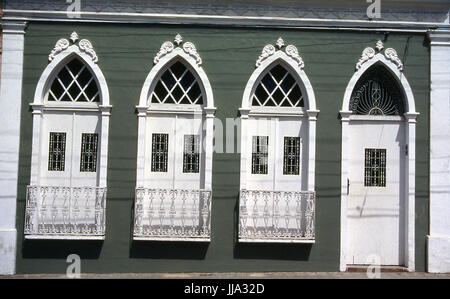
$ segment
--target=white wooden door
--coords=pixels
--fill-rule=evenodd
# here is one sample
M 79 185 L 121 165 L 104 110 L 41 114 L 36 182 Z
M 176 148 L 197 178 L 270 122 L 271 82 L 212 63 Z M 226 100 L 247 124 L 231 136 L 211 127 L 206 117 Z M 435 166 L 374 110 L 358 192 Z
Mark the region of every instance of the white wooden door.
M 174 189 L 197 190 L 203 187 L 201 183 L 201 175 L 204 165 L 203 161 L 204 155 L 204 136 L 202 128 L 203 121 L 202 116 L 182 115 L 162 115 L 150 115 L 147 120 L 146 156 L 145 179 L 144 184 L 146 188 L 167 189 Z M 197 170 L 187 172 L 184 168 L 184 159 L 186 138 L 193 137 L 198 143 L 199 158 Z M 155 135 L 165 135 L 161 142 L 166 141 L 168 146 L 165 149 L 167 157 L 167 161 L 163 159 L 163 167 L 159 169 L 153 165 L 156 159 L 153 152 L 158 148 L 155 145 Z
M 252 190 L 281 191 L 297 191 L 306 190 L 307 183 L 306 168 L 303 166 L 307 164 L 307 155 L 304 154 L 307 152 L 307 127 L 305 122 L 297 117 L 280 117 L 258 118 L 254 117 L 249 119 L 247 137 L 247 151 L 248 155 L 247 166 L 247 189 Z M 284 171 L 285 138 L 299 138 L 299 170 L 294 174 L 285 175 Z M 254 137 L 267 137 L 267 169 L 266 173 L 253 173 L 252 168 L 254 167 L 252 156 L 254 152 Z
M 403 215 L 405 206 L 404 201 L 405 195 L 403 191 L 406 148 L 405 146 L 404 125 L 400 120 L 370 121 L 358 121 L 354 120 L 350 122 L 350 139 L 347 216 L 348 230 L 348 247 L 347 264 L 370 264 L 375 260 L 380 261 L 381 265 L 399 265 L 403 263 L 402 247 L 404 235 Z

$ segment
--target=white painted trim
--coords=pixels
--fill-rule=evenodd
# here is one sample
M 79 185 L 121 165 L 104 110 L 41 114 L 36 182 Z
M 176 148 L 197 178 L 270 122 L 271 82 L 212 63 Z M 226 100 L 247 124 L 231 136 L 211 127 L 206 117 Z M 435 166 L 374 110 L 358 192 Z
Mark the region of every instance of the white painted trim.
M 257 87 L 256 84 L 259 80 L 262 74 L 273 64 L 280 63 L 289 70 L 295 74 L 300 78 L 299 83 L 303 95 L 307 95 L 304 99 L 306 109 L 311 110 L 316 110 L 316 102 L 314 92 L 311 84 L 308 77 L 301 67 L 299 67 L 297 62 L 289 56 L 284 52 L 279 50 L 272 55 L 263 60 L 259 66 L 255 70 L 252 74 L 246 85 L 243 96 L 242 100 L 241 109 L 252 109 L 251 102 L 251 96 L 254 90 Z M 291 108 L 291 111 L 301 111 L 301 108 Z M 255 110 L 260 112 L 260 108 Z
M 40 78 L 35 92 L 33 104 L 47 104 L 46 99 L 46 92 L 50 89 L 48 85 L 53 82 L 52 78 L 56 76 L 61 68 L 73 58 L 78 57 L 87 66 L 94 75 L 94 77 L 100 89 L 101 98 L 100 103 L 105 106 L 109 105 L 109 92 L 105 77 L 97 64 L 93 62 L 92 57 L 80 50 L 80 48 L 76 45 L 72 45 L 65 50 L 60 52 L 48 65 L 42 74 Z M 51 103 L 50 106 L 64 106 L 64 103 Z M 68 103 L 66 107 L 74 106 L 74 103 Z M 89 105 L 93 103 L 85 103 Z
M 150 94 L 157 82 L 156 80 L 159 76 L 161 72 L 165 68 L 167 64 L 178 59 L 182 61 L 187 63 L 186 65 L 193 70 L 193 75 L 199 77 L 201 91 L 206 95 L 206 106 L 205 104 L 202 106 L 209 108 L 214 108 L 214 100 L 211 86 L 208 78 L 205 72 L 202 67 L 198 65 L 196 59 L 186 53 L 179 47 L 177 47 L 171 52 L 160 58 L 159 60 L 151 70 L 145 81 L 141 91 L 139 102 L 139 107 L 148 107 L 151 109 L 152 104 L 149 104 L 148 101 Z
M 206 24 L 230 26 L 268 26 L 297 27 L 302 26 L 313 27 L 327 27 L 331 29 L 343 29 L 350 28 L 351 30 L 368 29 L 378 30 L 383 29 L 389 30 L 396 29 L 401 31 L 416 30 L 440 27 L 445 28 L 449 28 L 450 24 L 443 22 L 394 21 L 342 19 L 285 17 L 265 16 L 236 16 L 214 15 L 184 14 L 152 13 L 126 13 L 122 12 L 118 13 L 110 12 L 80 12 L 80 18 L 67 18 L 67 11 L 52 11 L 20 10 L 4 9 L 5 20 L 36 21 L 95 22 L 124 23 L 133 23 L 200 24 Z
M 273 243 L 292 244 L 315 244 L 315 240 L 292 240 L 272 239 L 241 239 L 240 237 L 239 242 L 240 243 Z
M 415 239 L 414 235 L 415 229 L 415 144 L 415 130 L 416 118 L 420 114 L 416 112 L 414 98 L 411 88 L 405 76 L 398 66 L 390 60 L 385 57 L 382 53 L 378 53 L 371 58 L 367 59 L 355 73 L 350 80 L 346 88 L 343 100 L 342 110 L 340 111 L 342 128 L 341 155 L 341 218 L 340 267 L 340 271 L 346 271 L 347 267 L 346 261 L 347 245 L 347 188 L 349 152 L 349 125 L 350 121 L 373 121 L 372 117 L 368 116 L 360 116 L 352 115 L 349 106 L 352 92 L 358 81 L 365 72 L 372 66 L 376 64 L 382 64 L 392 74 L 402 88 L 405 96 L 405 110 L 408 112 L 404 114 L 403 121 L 406 123 L 405 140 L 408 146 L 408 152 L 405 173 L 405 186 L 407 195 L 405 209 L 405 234 L 408 238 L 405 238 L 405 260 L 404 262 L 409 271 L 415 271 Z M 385 121 L 398 121 L 398 117 L 385 117 L 381 117 Z
M 105 236 L 87 236 L 57 235 L 25 235 L 25 239 L 36 240 L 105 240 Z
M 179 238 L 159 237 L 133 237 L 133 240 L 138 241 L 163 241 L 168 242 L 166 241 L 173 242 L 202 242 L 207 243 L 211 242 L 211 239 L 209 238 Z
M 21 113 L 22 101 L 23 75 L 24 43 L 24 36 L 27 22 L 11 22 L 3 21 L 2 25 L 3 29 L 3 46 L 0 89 L 0 104 L 2 111 L 2 117 L 0 117 L 0 138 L 2 146 L 0 153 L 0 239 L 1 246 L 0 251 L 0 275 L 7 275 L 14 274 L 16 270 L 16 241 L 17 237 L 16 226 L 16 216 L 19 162 Z
M 361 68 L 356 71 L 350 80 L 345 91 L 343 102 L 342 106 L 341 111 L 348 111 L 350 102 L 351 95 L 356 84 L 362 75 L 372 66 L 379 63 L 386 67 L 398 82 L 403 88 L 405 94 L 405 98 L 407 101 L 405 109 L 410 113 L 415 113 L 415 103 L 413 94 L 410 86 L 405 76 L 402 71 L 400 71 L 396 64 L 389 60 L 382 54 L 378 53 L 372 58 L 362 64 Z

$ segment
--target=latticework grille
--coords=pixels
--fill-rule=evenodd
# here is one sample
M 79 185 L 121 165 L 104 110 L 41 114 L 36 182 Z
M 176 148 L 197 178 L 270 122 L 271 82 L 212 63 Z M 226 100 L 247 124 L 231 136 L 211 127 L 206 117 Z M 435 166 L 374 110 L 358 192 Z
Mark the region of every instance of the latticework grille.
M 48 96 L 48 101 L 63 102 L 100 102 L 100 94 L 98 86 L 94 76 L 86 65 L 82 63 L 79 59 L 75 58 L 65 65 L 59 72 L 55 78 L 50 88 Z
M 300 137 L 284 137 L 284 146 L 283 169 L 283 175 L 299 175 L 300 161 Z
M 65 160 L 66 138 L 66 133 L 60 132 L 50 132 L 49 145 L 48 171 L 65 171 Z
M 199 173 L 200 151 L 200 135 L 184 135 L 184 144 L 183 167 L 183 173 Z
M 169 134 L 153 134 L 152 137 L 152 165 L 151 163 L 152 172 L 167 172 L 168 160 L 168 144 Z
M 252 174 L 268 174 L 268 136 L 253 136 L 252 143 Z
M 298 82 L 292 74 L 285 68 L 281 65 L 278 64 L 267 71 L 258 84 L 252 97 L 252 105 L 255 106 L 289 107 L 304 107 L 304 102 L 302 93 Z
M 81 154 L 80 165 L 80 172 L 96 172 L 97 158 L 98 138 L 98 134 L 83 133 L 82 136 Z
M 203 105 L 203 97 L 199 82 L 190 69 L 185 66 L 181 61 L 177 61 L 168 68 L 161 76 L 151 94 L 151 103 L 170 104 L 187 104 L 189 105 L 196 104 Z
M 365 149 L 365 167 L 364 186 L 369 187 L 386 187 L 386 149 Z
M 376 66 L 367 71 L 366 75 L 363 75 L 356 85 L 350 101 L 350 108 L 355 114 L 362 115 L 402 115 L 404 112 L 404 98 L 396 80 L 383 66 Z

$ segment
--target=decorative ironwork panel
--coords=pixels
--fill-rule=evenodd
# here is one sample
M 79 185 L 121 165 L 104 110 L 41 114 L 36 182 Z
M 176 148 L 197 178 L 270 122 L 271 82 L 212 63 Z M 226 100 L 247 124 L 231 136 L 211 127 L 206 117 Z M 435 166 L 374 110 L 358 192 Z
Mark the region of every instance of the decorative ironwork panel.
M 134 215 L 134 238 L 162 239 L 210 239 L 210 233 L 211 201 L 212 192 L 207 190 L 158 189 L 137 188 Z
M 301 146 L 300 148 L 301 141 L 300 137 L 284 137 L 284 146 L 283 169 L 283 175 L 299 175 L 300 163 L 300 156 Z
M 386 149 L 365 149 L 365 167 L 364 186 L 371 187 L 386 187 Z
M 195 104 L 203 105 L 203 97 L 199 82 L 190 70 L 181 61 L 177 61 L 168 68 L 161 76 L 151 94 L 151 103 L 180 104 L 186 104 L 190 105 Z
M 25 221 L 25 226 L 24 231 L 25 235 L 56 236 L 64 237 L 69 236 L 104 236 L 105 232 L 105 218 L 106 188 L 88 187 L 41 186 L 32 185 L 27 187 L 27 191 Z
M 304 107 L 304 102 L 300 86 L 297 79 L 285 68 L 279 64 L 277 64 L 268 71 L 260 80 L 252 97 L 252 105 L 255 106 L 289 107 Z
M 100 92 L 94 76 L 90 70 L 79 59 L 75 58 L 65 65 L 59 72 L 55 78 L 49 90 L 48 101 L 65 102 L 99 102 L 100 98 Z
M 184 143 L 183 166 L 183 173 L 199 173 L 200 151 L 200 135 L 184 135 Z
M 152 134 L 152 162 L 151 166 L 152 172 L 167 172 L 168 162 L 168 150 L 169 134 Z
M 239 239 L 244 240 L 267 241 L 286 241 L 315 240 L 315 192 L 300 191 L 298 192 L 274 191 L 248 190 L 240 190 L 239 230 Z
M 361 78 L 356 85 L 351 97 L 350 104 L 350 108 L 355 114 L 362 115 L 403 115 L 404 111 L 404 97 L 395 78 L 382 66 L 376 66 L 368 70 Z
M 253 136 L 252 141 L 252 174 L 268 174 L 268 136 Z
M 83 133 L 82 136 L 81 152 L 80 165 L 80 172 L 96 172 L 97 160 L 98 136 L 98 134 Z
M 60 132 L 50 132 L 49 145 L 48 171 L 65 171 L 65 160 L 66 138 L 66 133 Z

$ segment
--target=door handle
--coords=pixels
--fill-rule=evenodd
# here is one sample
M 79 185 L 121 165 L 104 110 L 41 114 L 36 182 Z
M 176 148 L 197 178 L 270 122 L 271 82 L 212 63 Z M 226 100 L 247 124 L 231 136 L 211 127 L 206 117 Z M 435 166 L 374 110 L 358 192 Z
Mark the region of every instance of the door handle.
M 349 195 L 349 191 L 350 183 L 348 177 L 347 179 L 347 195 Z

